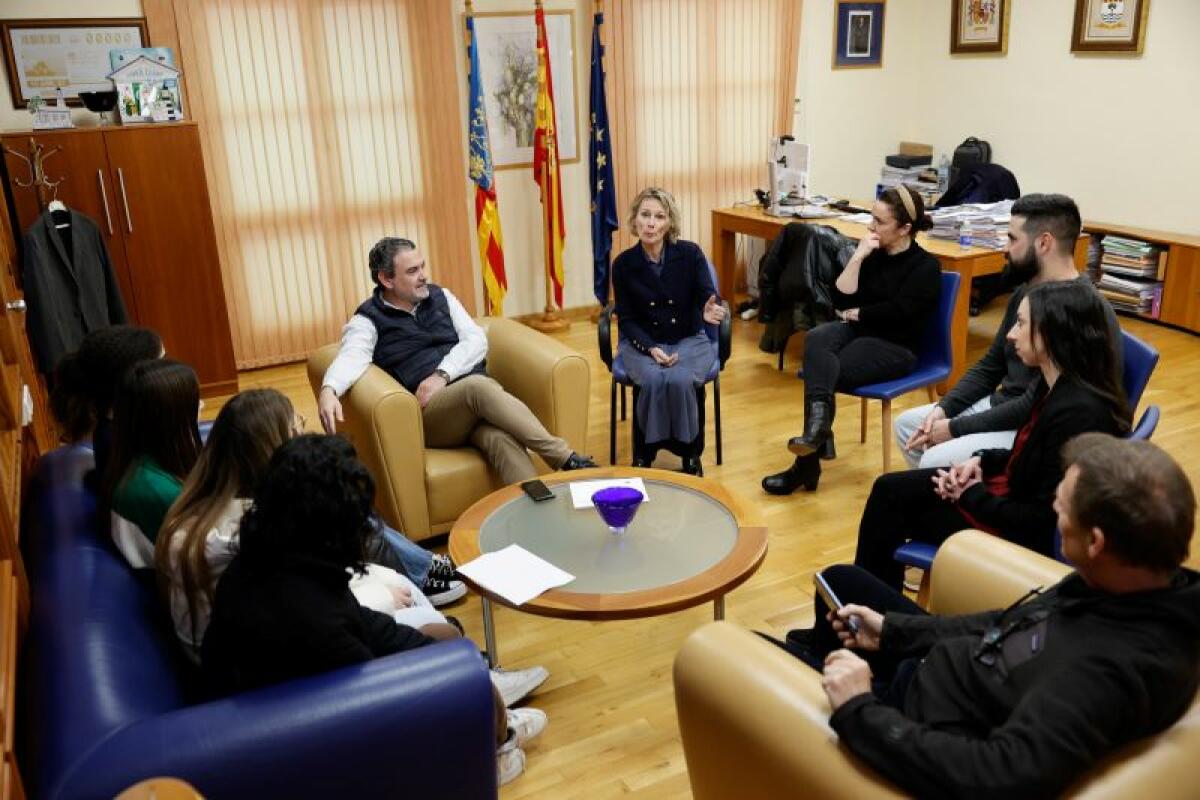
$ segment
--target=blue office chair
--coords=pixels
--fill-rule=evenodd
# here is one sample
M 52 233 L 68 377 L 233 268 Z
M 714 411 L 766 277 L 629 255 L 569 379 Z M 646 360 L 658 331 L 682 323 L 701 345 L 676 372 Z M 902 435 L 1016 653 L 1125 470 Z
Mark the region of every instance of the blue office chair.
M 616 463 L 617 387 L 621 386 L 621 420 L 626 418 L 625 387 L 632 387 L 635 407 L 638 389 L 629 376 L 621 356 L 613 353 L 611 327 L 615 304 L 610 303 L 602 312 L 598 320 L 598 345 L 601 358 L 610 371 L 610 464 Z M 719 377 L 731 353 L 732 316 L 727 302 L 723 301 L 727 314 L 720 325 L 705 325 L 706 334 L 717 346 L 717 354 L 704 382 L 713 384 L 714 419 L 716 443 L 716 465 L 723 463 L 720 394 Z M 719 286 L 714 266 L 709 260 L 707 266 L 714 286 Z M 635 438 L 638 422 L 634 413 Z
M 1158 351 L 1122 329 L 1121 333 L 1122 353 L 1122 381 L 1131 412 L 1135 409 L 1160 358 Z M 924 606 L 928 595 L 930 569 L 938 548 L 935 544 L 916 541 L 910 541 L 894 550 L 894 559 L 902 564 L 922 569 L 924 573 L 917 600 Z M 1161 411 L 1157 405 L 1149 405 L 1128 435 L 1129 439 L 1146 441 L 1150 439 L 1160 419 Z M 1060 534 L 1056 531 L 1054 549 L 1055 557 L 1062 561 Z
M 1159 351 L 1122 329 L 1121 334 L 1123 370 L 1122 380 L 1131 413 L 1136 410 L 1139 401 L 1160 358 Z
M 953 272 L 943 272 L 941 276 L 941 290 L 937 309 L 927 326 L 917 353 L 917 362 L 912 372 L 899 379 L 858 387 L 847 394 L 861 398 L 860 442 L 866 442 L 868 399 L 882 400 L 883 473 L 890 471 L 892 431 L 891 401 L 906 393 L 924 388 L 929 392 L 930 403 L 935 401 L 934 386 L 950 377 L 952 365 L 952 349 L 951 332 L 953 311 L 960 286 L 960 275 Z M 803 369 L 798 374 L 803 377 Z

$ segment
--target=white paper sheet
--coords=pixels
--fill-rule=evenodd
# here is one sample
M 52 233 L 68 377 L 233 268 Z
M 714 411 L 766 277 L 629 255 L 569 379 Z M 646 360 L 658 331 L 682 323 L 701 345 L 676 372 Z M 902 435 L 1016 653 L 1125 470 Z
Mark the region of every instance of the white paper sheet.
M 570 583 L 575 577 L 516 544 L 512 544 L 500 550 L 485 554 L 474 560 L 457 568 L 459 572 L 486 589 L 501 596 L 514 605 L 521 605 L 550 589 Z
M 621 478 L 617 479 L 608 479 L 569 482 L 573 509 L 593 509 L 592 496 L 599 490 L 612 487 L 626 487 L 636 489 L 642 493 L 645 502 L 651 500 L 642 478 Z

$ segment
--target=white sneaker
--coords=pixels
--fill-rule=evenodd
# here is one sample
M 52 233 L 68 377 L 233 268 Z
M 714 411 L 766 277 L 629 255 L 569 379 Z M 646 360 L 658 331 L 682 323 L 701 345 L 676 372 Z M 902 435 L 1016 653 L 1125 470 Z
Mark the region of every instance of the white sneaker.
M 501 695 L 506 707 L 511 706 L 528 695 L 548 679 L 549 673 L 544 667 L 535 666 L 524 670 L 508 670 L 497 668 L 491 670 L 491 676 L 493 683 Z
M 507 727 L 514 733 L 517 747 L 523 747 L 540 734 L 545 728 L 548 722 L 547 714 L 539 709 L 527 708 L 511 709 L 507 711 Z
M 526 758 L 523 750 L 519 747 L 516 735 L 511 733 L 506 741 L 497 751 L 497 768 L 498 784 L 502 786 L 514 780 L 524 772 Z

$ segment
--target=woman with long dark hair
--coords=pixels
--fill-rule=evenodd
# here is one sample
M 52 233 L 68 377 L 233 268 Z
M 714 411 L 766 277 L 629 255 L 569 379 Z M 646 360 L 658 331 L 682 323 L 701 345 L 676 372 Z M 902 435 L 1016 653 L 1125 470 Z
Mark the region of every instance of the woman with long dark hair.
M 223 693 L 244 691 L 409 650 L 461 636 L 453 625 L 433 623 L 415 628 L 361 605 L 350 591 L 351 574 L 365 569 L 365 543 L 375 529 L 371 514 L 375 485 L 369 471 L 358 461 L 350 444 L 339 437 L 306 434 L 287 441 L 274 452 L 255 492 L 253 504 L 241 521 L 239 550 L 217 584 L 210 623 L 201 647 L 202 667 L 214 690 Z M 541 732 L 546 723 L 546 714 L 530 707 L 507 711 L 499 691 L 494 690 L 498 770 L 501 784 L 521 774 L 525 759 L 521 745 Z
M 182 482 L 196 462 L 201 446 L 197 422 L 200 404 L 198 379 L 195 372 L 189 365 L 170 359 L 155 359 L 138 362 L 128 369 L 120 382 L 114 403 L 112 450 L 104 481 L 102 496 L 111 510 L 112 536 L 119 550 L 134 568 L 148 568 L 154 565 L 154 543 L 166 513 L 180 493 Z
M 894 549 L 907 540 L 938 543 L 962 528 L 980 528 L 1052 557 L 1056 517 L 1053 507 L 1054 492 L 1063 474 L 1059 450 L 1073 436 L 1092 431 L 1124 436 L 1130 430 L 1130 410 L 1117 373 L 1116 347 L 1106 320 L 1103 299 L 1092 287 L 1075 282 L 1054 282 L 1035 286 L 1022 301 L 1008 337 L 1024 363 L 1041 371 L 1032 388 L 1034 402 L 1030 415 L 1018 432 L 1011 450 L 986 450 L 948 469 L 926 469 L 882 475 L 876 480 L 861 519 L 855 563 L 897 589 L 902 584 L 903 567 L 893 559 Z
M 762 488 L 770 494 L 789 494 L 802 485 L 809 491 L 816 490 L 821 472 L 820 459 L 834 459 L 832 424 L 836 407 L 835 392 L 901 377 L 912 370 L 917 360 L 915 351 L 938 302 L 941 286 L 940 267 L 936 258 L 916 243 L 916 234 L 933 226 L 918 194 L 901 185 L 885 191 L 873 205 L 868 231 L 834 284 L 833 301 L 839 320 L 818 325 L 806 334 L 804 350 L 804 396 L 803 433 L 789 440 L 787 449 L 796 456 L 790 468 L 762 479 Z

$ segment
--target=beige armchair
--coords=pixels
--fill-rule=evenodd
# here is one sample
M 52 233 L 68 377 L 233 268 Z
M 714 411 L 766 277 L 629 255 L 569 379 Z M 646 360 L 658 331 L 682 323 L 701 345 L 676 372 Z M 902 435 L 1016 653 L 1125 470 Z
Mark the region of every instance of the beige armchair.
M 372 365 L 342 399 L 345 422 L 340 428 L 376 479 L 376 507 L 385 522 L 417 541 L 448 531 L 458 516 L 474 502 L 502 485 L 479 452 L 471 447 L 436 449 L 425 447 L 420 408 L 414 396 L 378 367 Z M 488 374 L 525 403 L 552 434 L 562 437 L 578 452 L 584 451 L 589 403 L 590 370 L 585 358 L 564 344 L 514 321 L 501 318 L 483 318 L 476 321 L 487 331 L 489 347 L 487 359 Z M 339 348 L 334 343 L 317 350 L 308 358 L 307 371 L 314 393 L 319 393 L 324 374 Z M 534 455 L 539 472 L 550 470 Z
M 698 800 L 778 798 L 895 798 L 906 796 L 850 753 L 828 725 L 830 710 L 817 673 L 775 646 L 730 623 L 720 622 L 701 627 L 686 640 L 674 664 L 677 709 L 693 796 Z M 950 538 L 937 552 L 929 605 L 934 613 L 960 614 L 1007 606 L 1033 586 L 1055 584 L 1069 567 L 978 531 L 963 531 Z M 1085 775 L 1066 796 L 1091 799 L 1140 797 L 1168 800 L 1196 797 L 1192 763 L 1200 749 L 1200 699 L 1178 723 L 1160 735 L 1124 748 Z

